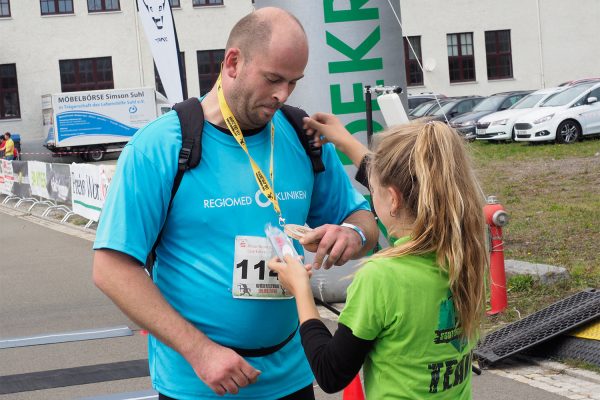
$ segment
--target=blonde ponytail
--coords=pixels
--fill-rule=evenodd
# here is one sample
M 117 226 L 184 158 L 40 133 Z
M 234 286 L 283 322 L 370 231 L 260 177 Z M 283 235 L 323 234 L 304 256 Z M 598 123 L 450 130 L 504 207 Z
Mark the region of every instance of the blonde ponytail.
M 483 211 L 483 199 L 479 191 L 462 138 L 445 124 L 437 122 L 399 126 L 382 135 L 375 150 L 369 172 L 382 186 L 395 188 L 402 194 L 405 208 L 415 218 L 410 241 L 400 246 L 387 249 L 379 253 L 376 257 L 385 257 L 436 252 L 438 264 L 448 272 L 454 302 L 463 336 L 472 339 L 477 332 L 484 307 L 484 276 L 489 260 L 486 244 L 486 229 Z

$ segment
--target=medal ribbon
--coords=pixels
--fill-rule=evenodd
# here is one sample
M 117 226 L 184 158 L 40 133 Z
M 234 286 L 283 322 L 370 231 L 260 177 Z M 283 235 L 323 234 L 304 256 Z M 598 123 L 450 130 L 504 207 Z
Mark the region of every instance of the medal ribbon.
M 274 144 L 275 128 L 273 122 L 270 122 L 271 128 L 271 141 L 270 164 L 269 175 L 271 183 L 255 161 L 254 161 L 249 152 L 241 129 L 226 101 L 223 93 L 222 86 L 221 75 L 218 76 L 217 83 L 217 92 L 220 110 L 228 128 L 237 142 L 247 155 L 253 171 L 255 179 L 261 191 L 272 204 L 275 211 L 278 215 L 280 225 L 283 225 L 285 220 L 282 216 L 276 195 L 274 191 L 274 174 L 273 170 Z

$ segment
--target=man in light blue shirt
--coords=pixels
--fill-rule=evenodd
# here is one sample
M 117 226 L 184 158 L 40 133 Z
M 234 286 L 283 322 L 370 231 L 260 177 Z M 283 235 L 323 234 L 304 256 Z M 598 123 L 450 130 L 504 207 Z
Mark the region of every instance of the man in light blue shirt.
M 263 232 L 266 223 L 277 225 L 282 217 L 288 223 L 312 226 L 317 241 L 306 248 L 317 252 L 315 262 L 330 267 L 364 255 L 376 242 L 377 227 L 365 201 L 352 187 L 332 145 L 324 145 L 322 157 L 326 172 L 314 174 L 309 159 L 294 130 L 278 108 L 285 102 L 303 73 L 308 57 L 307 41 L 302 26 L 291 14 L 276 8 L 264 8 L 239 21 L 231 32 L 226 49 L 221 78 L 222 86 L 217 84 L 202 100 L 205 121 L 202 139 L 202 158 L 199 166 L 185 173 L 170 210 L 168 210 L 181 142 L 181 127 L 175 111 L 167 113 L 139 131 L 123 151 L 104 206 L 95 242 L 94 281 L 130 318 L 149 331 L 149 361 L 153 385 L 163 399 L 201 399 L 233 394 L 242 399 L 313 399 L 312 376 L 299 341 L 295 303 L 279 286 L 277 277 L 265 267 L 272 252 Z M 142 267 L 162 227 L 162 233 L 151 280 Z M 259 187 L 255 176 L 257 168 L 268 179 L 268 189 Z M 242 139 L 236 137 L 226 119 L 235 121 L 243 133 Z M 259 356 L 251 356 L 254 349 L 274 349 Z M 277 200 L 269 201 L 266 196 L 270 187 Z M 351 223 L 356 229 L 341 227 L 341 223 Z

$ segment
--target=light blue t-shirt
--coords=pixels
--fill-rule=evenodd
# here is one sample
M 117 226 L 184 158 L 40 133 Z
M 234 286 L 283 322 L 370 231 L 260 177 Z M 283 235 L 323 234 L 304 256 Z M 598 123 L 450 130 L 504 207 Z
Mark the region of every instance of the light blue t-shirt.
M 251 349 L 276 345 L 284 340 L 297 327 L 298 319 L 294 299 L 272 300 L 238 299 L 231 297 L 235 238 L 239 235 L 264 237 L 264 227 L 267 221 L 277 227 L 278 217 L 272 206 L 258 188 L 247 156 L 233 138 L 205 121 L 202 142 L 202 158 L 199 166 L 185 173 L 168 216 L 157 252 L 153 278 L 165 298 L 184 317 L 217 343 L 227 346 Z M 100 219 L 94 249 L 108 248 L 125 253 L 144 263 L 159 232 L 167 211 L 181 146 L 180 123 L 173 110 L 154 121 L 137 133 L 125 148 L 119 160 Z M 274 185 L 285 222 L 315 227 L 328 223 L 339 224 L 354 211 L 369 209 L 368 203 L 352 186 L 332 146 L 324 145 L 322 158 L 327 171 L 314 175 L 309 159 L 295 132 L 280 111 L 275 114 Z M 311 384 L 313 377 L 296 333 L 295 338 L 275 354 L 247 359 L 254 367 L 262 371 L 257 383 L 241 389 L 237 399 L 268 399 L 281 397 Z M 186 359 L 150 335 L 149 342 L 149 363 L 154 388 L 164 394 L 180 400 L 218 397 L 196 375 Z M 246 138 L 249 153 L 268 176 L 270 152 L 270 125 L 261 132 Z

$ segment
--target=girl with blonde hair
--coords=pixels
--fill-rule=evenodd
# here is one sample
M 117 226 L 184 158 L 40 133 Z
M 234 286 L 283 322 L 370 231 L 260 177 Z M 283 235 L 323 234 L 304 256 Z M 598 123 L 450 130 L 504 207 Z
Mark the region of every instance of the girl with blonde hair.
M 471 399 L 471 353 L 478 336 L 478 329 L 484 306 L 484 275 L 488 264 L 483 203 L 463 141 L 454 130 L 439 122 L 402 125 L 380 134 L 374 152 L 368 155 L 335 118 L 327 114 L 318 114 L 306 123 L 328 141 L 354 146 L 355 163 L 366 165 L 375 210 L 391 237 L 398 238 L 393 245 L 371 257 L 357 273 L 348 289 L 347 302 L 339 318 L 338 328 L 333 337 L 321 321 L 313 300 L 310 282 L 310 268 L 289 257 L 284 261 L 273 259 L 268 266 L 278 273 L 280 282 L 295 296 L 300 319 L 302 343 L 318 383 L 327 392 L 340 391 L 350 382 L 364 364 L 364 377 L 367 399 Z

